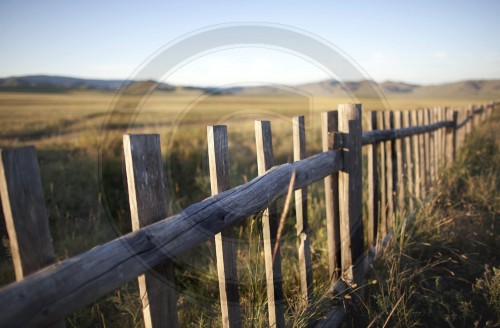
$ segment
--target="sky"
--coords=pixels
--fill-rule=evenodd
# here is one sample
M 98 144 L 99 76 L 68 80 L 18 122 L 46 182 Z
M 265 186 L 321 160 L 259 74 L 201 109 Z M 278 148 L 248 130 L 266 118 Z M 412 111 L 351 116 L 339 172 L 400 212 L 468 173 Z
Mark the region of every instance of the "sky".
M 259 0 L 245 1 L 68 1 L 58 0 L 37 1 L 1 0 L 0 8 L 0 77 L 40 74 L 109 79 L 128 79 L 168 44 L 220 24 L 259 23 L 300 31 L 332 46 L 357 67 L 365 77 L 379 81 L 392 80 L 423 84 L 443 83 L 467 79 L 500 79 L 500 18 L 500 0 L 460 1 L 363 1 L 263 1 Z M 252 81 L 270 83 L 296 84 L 330 78 L 318 63 L 285 49 L 240 45 L 203 53 L 195 58 L 187 58 L 177 70 L 165 78 L 165 82 L 184 85 L 215 86 Z

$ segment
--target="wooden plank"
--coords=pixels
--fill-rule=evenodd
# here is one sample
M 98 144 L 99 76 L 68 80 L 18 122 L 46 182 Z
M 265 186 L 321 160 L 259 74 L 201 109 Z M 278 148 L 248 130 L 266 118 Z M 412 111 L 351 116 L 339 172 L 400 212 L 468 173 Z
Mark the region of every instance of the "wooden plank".
M 404 138 L 409 136 L 420 135 L 434 131 L 443 128 L 450 127 L 453 125 L 451 121 L 441 121 L 443 122 L 436 123 L 429 126 L 418 126 L 400 129 L 396 130 L 397 129 L 380 130 L 366 131 L 362 133 L 362 145 L 366 145 L 371 144 Z M 335 145 L 342 146 L 345 142 L 343 139 L 345 138 L 344 134 L 339 133 L 334 134 L 339 138 L 335 143 Z
M 421 183 L 420 170 L 420 147 L 418 135 L 414 135 L 412 138 L 413 154 L 413 175 L 414 177 L 413 181 L 414 189 L 414 196 L 417 201 L 420 199 L 421 194 L 420 187 Z M 410 112 L 411 118 L 411 124 L 414 126 L 418 126 L 417 113 L 418 111 L 414 110 Z
M 164 182 L 160 143 L 160 138 L 158 134 L 131 134 L 123 136 L 124 154 L 127 178 L 129 201 L 133 232 L 146 227 L 161 220 L 167 216 L 167 197 Z M 148 272 L 138 277 L 139 288 L 143 309 L 144 323 L 146 327 L 178 327 L 177 308 L 177 298 L 174 279 L 174 269 L 173 262 L 167 261 L 154 267 L 147 267 Z
M 391 231 L 393 227 L 394 219 L 394 176 L 393 153 L 392 149 L 393 147 L 393 141 L 384 141 L 385 148 L 386 180 L 386 186 L 387 216 L 387 222 L 388 230 Z M 383 114 L 384 118 L 384 125 L 385 129 L 391 129 L 391 112 L 386 110 Z
M 406 196 L 409 211 L 412 212 L 414 208 L 414 188 L 413 175 L 412 144 L 412 138 L 407 136 L 404 140 L 405 148 L 405 165 L 404 169 L 405 175 L 405 182 Z M 406 128 L 410 127 L 410 112 L 405 110 L 402 114 L 403 118 L 403 127 Z
M 84 253 L 51 266 L 17 283 L 11 284 L 0 289 L 0 326 L 13 327 L 43 326 L 87 304 L 147 271 L 147 267 L 152 267 L 176 256 L 214 236 L 221 231 L 251 215 L 263 210 L 272 201 L 287 194 L 291 178 L 295 171 L 295 189 L 301 188 L 343 168 L 342 151 L 336 150 L 317 154 L 301 161 L 276 167 L 266 173 L 246 183 L 192 205 L 177 214 L 151 225 L 96 247 Z M 139 253 L 143 263 L 139 263 L 137 259 Z
M 284 312 L 284 298 L 282 284 L 281 261 L 280 249 L 276 242 L 278 223 L 278 216 L 276 204 L 272 201 L 264 212 L 262 217 L 264 249 L 264 255 L 266 271 L 269 327 L 285 327 Z M 265 174 L 273 165 L 274 160 L 273 155 L 271 125 L 270 121 L 255 121 L 256 145 L 258 169 L 259 176 Z M 275 248 L 277 251 L 273 254 Z
M 387 198 L 386 187 L 387 183 L 386 174 L 386 159 L 385 146 L 384 142 L 379 142 L 376 146 L 378 155 L 380 159 L 379 171 L 380 193 L 380 203 L 379 210 L 380 212 L 379 229 L 380 238 L 384 238 L 387 233 Z M 377 122 L 379 122 L 379 130 L 384 130 L 384 111 L 377 111 Z
M 397 200 L 397 208 L 400 212 L 405 210 L 405 201 L 404 178 L 404 166 L 403 162 L 404 156 L 404 143 L 402 139 L 396 139 L 394 152 L 396 156 L 396 172 L 394 181 L 395 181 Z M 393 111 L 394 118 L 393 119 L 395 129 L 402 129 L 402 115 L 401 111 Z
M 438 177 L 439 169 L 439 161 L 438 146 L 439 140 L 438 135 L 438 131 L 434 131 L 432 135 L 433 135 L 433 143 L 432 148 L 433 156 L 433 182 L 436 182 Z M 432 122 L 435 123 L 438 121 L 437 113 L 438 109 L 436 106 L 432 111 Z
M 30 146 L 14 149 L 0 149 L 0 193 L 13 262 L 16 280 L 21 280 L 25 277 L 55 262 L 55 256 L 52 244 L 47 214 L 35 148 Z
M 308 217 L 307 187 L 295 191 L 296 226 L 298 240 L 299 240 L 298 252 L 299 258 L 299 262 L 300 280 L 302 300 L 307 304 L 311 303 L 313 299 L 313 278 L 311 257 L 310 244 Z M 306 140 L 304 116 L 293 117 L 293 139 L 294 161 L 299 161 L 306 158 Z
M 341 249 L 341 254 L 342 272 L 346 280 L 361 284 L 360 277 L 353 274 L 353 265 L 356 265 L 364 251 L 364 239 L 362 213 L 362 156 L 361 152 L 362 148 L 362 111 L 361 104 L 340 104 L 338 108 L 339 116 L 339 132 L 348 133 L 348 138 L 347 147 L 344 148 L 344 168 L 339 174 L 339 202 Z
M 438 164 L 440 172 L 444 167 L 445 162 L 444 153 L 445 133 L 445 128 L 443 128 L 438 130 L 438 142 L 439 140 L 438 149 L 439 154 L 438 157 Z M 438 122 L 440 122 L 444 120 L 444 113 L 447 107 L 443 107 L 438 109 Z
M 220 301 L 223 327 L 238 327 L 242 326 L 239 299 L 237 268 L 236 260 L 237 256 L 232 227 L 230 227 L 215 235 L 215 240 L 217 264 L 219 287 Z M 208 151 L 212 196 L 230 189 L 230 167 L 228 145 L 228 136 L 227 127 L 222 125 L 207 126 Z
M 466 125 L 466 136 L 470 135 L 470 134 L 472 130 L 473 118 L 473 107 L 471 106 L 470 105 L 467 111 L 467 115 L 469 119 L 469 121 Z
M 326 210 L 328 252 L 329 274 L 331 280 L 334 281 L 338 279 L 341 273 L 341 255 L 339 207 L 339 189 L 338 180 L 339 174 L 336 172 L 324 178 Z M 338 131 L 338 111 L 321 112 L 322 142 L 323 151 L 333 150 L 335 141 L 334 137 L 334 133 Z
M 453 128 L 452 129 L 452 139 L 451 143 L 452 143 L 451 149 L 452 147 L 452 152 L 450 158 L 452 162 L 453 163 L 454 163 L 456 159 L 457 149 L 457 132 L 458 132 L 456 128 L 458 119 L 458 111 L 453 111 L 452 116 L 452 120 L 455 127 Z
M 425 184 L 426 174 L 426 170 L 425 145 L 425 141 L 424 134 L 418 134 L 419 146 L 419 158 L 420 162 L 419 164 L 420 170 L 419 174 L 420 178 L 420 190 L 421 192 L 420 197 L 423 201 L 426 196 L 426 189 Z M 424 126 L 424 114 L 422 110 L 417 110 L 417 120 L 419 126 Z
M 7 231 L 9 238 L 10 247 L 16 279 L 18 281 L 22 280 L 27 276 L 52 264 L 57 260 L 53 248 L 40 173 L 36 151 L 33 145 L 14 149 L 0 150 L 0 194 Z M 64 318 L 49 323 L 50 327 L 65 327 Z
M 430 160 L 431 162 L 430 147 L 430 133 L 426 133 L 425 135 L 424 133 L 424 145 L 425 169 L 425 173 L 424 178 L 425 188 L 426 192 L 430 191 L 431 181 L 430 182 L 431 171 L 431 167 Z M 425 109 L 423 112 L 423 123 L 425 126 L 429 126 L 430 124 L 429 109 Z
M 368 170 L 367 174 L 368 184 L 368 235 L 368 245 L 371 246 L 375 245 L 377 241 L 377 237 L 379 216 L 379 191 L 377 147 L 377 144 L 369 144 L 367 152 Z M 368 130 L 377 130 L 377 111 L 372 111 L 368 117 Z

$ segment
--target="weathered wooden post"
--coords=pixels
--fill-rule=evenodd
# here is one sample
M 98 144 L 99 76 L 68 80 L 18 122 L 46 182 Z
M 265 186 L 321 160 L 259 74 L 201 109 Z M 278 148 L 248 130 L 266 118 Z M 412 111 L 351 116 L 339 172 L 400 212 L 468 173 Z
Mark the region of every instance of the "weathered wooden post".
M 135 231 L 161 220 L 168 216 L 167 205 L 167 196 L 164 184 L 163 169 L 159 134 L 146 134 L 144 135 L 123 135 L 123 143 L 128 187 L 129 203 L 131 212 L 132 228 Z M 146 327 L 178 327 L 177 308 L 177 299 L 174 281 L 174 269 L 172 261 L 166 262 L 150 269 L 147 273 L 138 277 L 139 287 L 143 309 L 144 323 Z
M 425 167 L 425 176 L 424 180 L 425 184 L 425 189 L 427 193 L 430 189 L 431 183 L 430 179 L 431 175 L 431 162 L 430 139 L 430 133 L 425 133 L 424 136 L 424 145 Z M 423 123 L 425 126 L 429 126 L 430 124 L 429 109 L 425 109 L 423 112 Z
M 412 137 L 413 155 L 413 169 L 414 178 L 413 182 L 414 190 L 414 196 L 416 200 L 420 199 L 421 194 L 420 187 L 421 186 L 420 167 L 421 163 L 420 158 L 420 145 L 418 135 L 415 133 Z M 418 126 L 417 113 L 418 111 L 414 110 L 410 112 L 411 114 L 411 126 Z
M 267 287 L 268 305 L 269 327 L 285 327 L 284 310 L 284 299 L 282 283 L 281 258 L 279 245 L 275 246 L 277 241 L 278 217 L 276 204 L 272 202 L 264 212 L 262 216 L 264 251 Z M 255 121 L 256 144 L 258 171 L 259 175 L 262 175 L 273 166 L 274 159 L 273 155 L 271 125 L 270 121 Z M 274 253 L 275 247 L 277 252 Z
M 340 276 L 341 264 L 341 246 L 339 210 L 339 173 L 335 173 L 324 177 L 326 210 L 328 251 L 329 267 L 330 280 L 334 281 Z M 324 152 L 335 149 L 335 133 L 338 132 L 338 111 L 321 112 L 322 140 L 322 147 Z
M 409 211 L 412 212 L 414 208 L 414 199 L 413 201 L 414 193 L 414 180 L 413 176 L 412 143 L 412 137 L 408 136 L 408 137 L 404 138 L 405 148 L 405 181 L 407 193 L 407 197 L 408 207 Z M 407 128 L 411 126 L 410 121 L 410 111 L 405 111 L 402 113 L 403 117 L 403 127 Z
M 421 199 L 425 199 L 426 195 L 426 189 L 425 185 L 426 175 L 427 168 L 426 170 L 425 147 L 425 141 L 424 134 L 418 134 L 419 150 L 419 164 L 420 170 L 419 174 L 420 178 L 420 195 L 419 195 Z M 423 110 L 417 110 L 417 116 L 418 126 L 423 126 L 424 124 Z
M 340 104 L 338 108 L 339 114 L 339 131 L 347 134 L 347 142 L 344 146 L 344 168 L 339 174 L 339 188 L 341 253 L 342 271 L 347 281 L 354 281 L 359 285 L 361 282 L 359 276 L 354 276 L 353 267 L 360 258 L 364 251 L 362 209 L 362 111 L 361 104 Z
M 453 163 L 454 163 L 456 159 L 457 149 L 457 131 L 458 111 L 453 111 L 452 118 L 453 123 L 452 132 L 452 139 L 451 143 L 452 143 L 451 149 L 452 147 L 452 152 L 450 158 L 452 162 Z
M 385 142 L 377 142 L 376 147 L 379 159 L 379 166 L 378 164 L 379 174 L 380 197 L 379 206 L 379 216 L 378 233 L 380 234 L 380 238 L 384 238 L 387 233 L 387 197 L 386 188 L 387 184 L 386 175 L 386 163 Z M 384 111 L 377 111 L 377 122 L 379 130 L 384 130 Z
M 397 209 L 402 212 L 405 208 L 405 201 L 404 178 L 404 143 L 402 138 L 397 138 L 395 141 L 395 147 L 394 151 L 396 158 L 396 172 L 394 179 L 396 188 L 397 202 Z M 393 111 L 394 119 L 393 118 L 394 125 L 394 129 L 398 130 L 402 128 L 402 115 L 401 111 Z
M 388 230 L 392 230 L 393 226 L 394 218 L 394 176 L 393 153 L 393 146 L 394 142 L 392 140 L 388 140 L 384 142 L 385 146 L 385 153 L 386 175 L 386 189 L 387 211 L 387 222 Z M 393 128 L 391 123 L 392 113 L 388 111 L 383 112 L 384 118 L 384 127 L 387 131 Z
M 239 298 L 237 269 L 236 258 L 236 247 L 232 230 L 232 226 L 215 235 L 215 240 L 219 289 L 222 318 L 223 327 L 239 327 L 242 325 Z M 215 195 L 231 188 L 230 179 L 230 166 L 228 146 L 228 136 L 227 127 L 222 125 L 207 126 L 208 152 L 211 186 L 211 194 Z
M 377 148 L 377 144 L 369 144 L 367 153 L 368 167 L 367 177 L 368 181 L 368 245 L 371 246 L 375 245 L 377 241 L 377 237 L 379 217 L 379 188 L 378 171 Z M 377 130 L 377 111 L 372 111 L 368 117 L 368 130 Z
M 0 150 L 0 193 L 13 263 L 16 279 L 18 281 L 22 280 L 27 276 L 55 262 L 56 260 L 51 238 L 47 213 L 36 152 L 33 146 L 12 149 Z M 65 327 L 65 322 L 63 320 L 52 323 L 50 327 Z
M 298 253 L 299 255 L 299 264 L 301 291 L 303 301 L 307 304 L 311 304 L 313 297 L 313 277 L 311 260 L 310 243 L 308 218 L 307 187 L 295 191 L 296 226 L 297 234 L 299 241 Z M 293 137 L 294 161 L 298 161 L 306 158 L 306 146 L 305 127 L 304 116 L 293 117 Z

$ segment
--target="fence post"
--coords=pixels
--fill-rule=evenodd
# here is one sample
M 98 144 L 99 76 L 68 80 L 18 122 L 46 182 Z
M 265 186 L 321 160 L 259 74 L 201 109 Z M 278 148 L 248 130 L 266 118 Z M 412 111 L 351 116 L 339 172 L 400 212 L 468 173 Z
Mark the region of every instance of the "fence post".
M 232 226 L 215 235 L 215 241 L 220 300 L 223 327 L 241 327 L 241 318 L 239 300 L 238 282 L 236 258 L 236 246 L 233 239 Z M 230 181 L 230 167 L 228 145 L 228 136 L 227 127 L 223 125 L 207 126 L 208 153 L 211 185 L 211 194 L 215 195 L 231 188 Z
M 452 163 L 454 163 L 456 159 L 457 149 L 457 129 L 458 115 L 458 111 L 453 111 L 452 118 L 453 123 L 452 134 L 452 153 L 450 158 L 451 158 Z
M 269 326 L 279 328 L 285 326 L 284 311 L 284 304 L 282 283 L 281 262 L 280 248 L 278 244 L 276 253 L 273 259 L 273 254 L 277 240 L 278 218 L 276 204 L 272 202 L 264 212 L 262 217 L 265 265 L 266 271 L 268 306 Z M 258 171 L 259 175 L 262 175 L 273 166 L 274 159 L 273 156 L 272 142 L 271 123 L 268 121 L 255 121 L 256 143 Z
M 397 168 L 397 174 L 395 179 L 397 186 L 396 190 L 397 194 L 397 207 L 399 211 L 403 211 L 405 208 L 405 201 L 404 178 L 404 143 L 402 138 L 395 139 L 395 149 Z M 395 111 L 393 115 L 394 115 L 394 129 L 402 129 L 402 111 Z
M 361 104 L 340 104 L 338 108 L 339 112 L 339 132 L 348 133 L 347 145 L 344 145 L 344 168 L 339 175 L 340 228 L 341 242 L 341 251 L 342 271 L 345 276 L 347 281 L 355 281 L 358 285 L 361 283 L 359 275 L 354 276 L 353 267 L 360 258 L 364 251 L 362 209 L 362 111 Z
M 424 175 L 425 188 L 426 192 L 429 192 L 431 184 L 430 178 L 431 174 L 431 164 L 430 137 L 430 133 L 425 133 L 424 136 L 424 144 L 425 166 L 425 177 Z M 427 126 L 431 125 L 430 124 L 429 109 L 425 109 L 423 112 L 423 124 Z
M 367 154 L 368 166 L 367 176 L 368 182 L 368 245 L 371 246 L 375 245 L 377 240 L 377 234 L 379 215 L 379 187 L 378 174 L 377 148 L 377 144 L 370 144 L 367 146 L 368 150 Z M 377 111 L 370 111 L 368 118 L 368 130 L 377 130 Z
M 425 141 L 424 134 L 418 134 L 419 148 L 419 159 L 420 173 L 419 171 L 420 179 L 420 195 L 421 199 L 425 199 L 426 195 L 426 190 L 425 183 L 427 168 L 426 169 L 425 146 Z M 417 110 L 417 117 L 418 125 L 423 127 L 424 123 L 424 118 L 423 114 L 424 114 L 423 110 Z
M 29 146 L 15 149 L 0 150 L 0 193 L 13 262 L 16 280 L 20 281 L 26 276 L 39 270 L 55 262 L 55 256 L 51 240 L 47 214 L 35 148 Z
M 299 241 L 298 253 L 299 255 L 299 264 L 301 291 L 303 301 L 307 304 L 311 303 L 313 299 L 313 280 L 311 259 L 309 230 L 308 217 L 307 187 L 295 191 L 296 226 L 297 234 Z M 293 135 L 294 161 L 298 161 L 306 158 L 306 146 L 305 127 L 304 116 L 293 117 Z
M 0 150 L 0 194 L 13 263 L 16 281 L 22 280 L 27 276 L 55 262 L 56 258 L 53 248 L 45 202 L 36 152 L 33 146 L 5 150 Z M 52 324 L 51 327 L 65 327 L 65 321 L 61 320 Z
M 380 197 L 379 208 L 380 218 L 378 227 L 378 231 L 380 234 L 380 238 L 384 238 L 387 233 L 387 197 L 386 188 L 387 184 L 386 173 L 386 163 L 385 142 L 379 142 L 375 145 L 380 159 L 379 172 Z M 377 122 L 379 126 L 378 130 L 384 130 L 384 111 L 377 111 Z
M 163 219 L 168 216 L 167 205 L 167 196 L 164 184 L 162 159 L 161 159 L 160 136 L 155 134 L 143 135 L 123 135 L 123 142 L 132 225 L 134 231 Z M 177 310 L 177 298 L 174 283 L 174 269 L 172 261 L 166 261 L 138 277 L 139 287 L 143 307 L 144 323 L 146 327 L 178 327 Z
M 0 150 L 0 196 L 8 235 L 15 274 L 17 281 L 49 265 L 53 264 L 56 260 L 51 238 L 47 213 L 36 152 L 33 146 L 5 150 Z M 66 327 L 63 319 L 50 325 L 50 327 Z
M 420 187 L 421 183 L 420 170 L 420 147 L 418 135 L 414 134 L 412 137 L 413 153 L 413 161 L 414 181 L 413 179 L 414 185 L 414 193 L 415 201 L 419 199 L 421 195 Z M 418 126 L 417 113 L 418 111 L 414 110 L 410 112 L 411 114 L 411 126 Z
M 326 210 L 328 251 L 329 267 L 329 275 L 331 280 L 334 281 L 339 277 L 341 268 L 341 245 L 339 213 L 339 173 L 335 173 L 324 177 Z M 321 112 L 322 140 L 322 147 L 323 151 L 334 150 L 334 133 L 338 131 L 339 124 L 338 121 L 338 111 Z
M 393 141 L 389 140 L 384 142 L 385 146 L 385 152 L 386 174 L 386 182 L 387 216 L 387 222 L 388 230 L 392 230 L 393 226 L 394 218 L 394 176 L 393 153 Z M 392 115 L 390 111 L 383 112 L 384 118 L 384 128 L 389 131 L 392 127 L 391 121 Z
M 414 193 L 413 178 L 413 172 L 412 149 L 412 137 L 409 136 L 404 138 L 405 148 L 405 180 L 406 184 L 408 208 L 410 212 L 413 211 L 414 205 L 413 197 Z M 403 127 L 407 128 L 411 126 L 410 121 L 410 113 L 411 112 L 407 111 L 402 112 L 403 118 Z
M 473 120 L 473 107 L 474 106 L 470 105 L 467 110 L 467 115 L 468 121 L 466 124 L 465 128 L 466 128 L 465 132 L 466 136 L 470 135 L 470 134 L 472 130 Z

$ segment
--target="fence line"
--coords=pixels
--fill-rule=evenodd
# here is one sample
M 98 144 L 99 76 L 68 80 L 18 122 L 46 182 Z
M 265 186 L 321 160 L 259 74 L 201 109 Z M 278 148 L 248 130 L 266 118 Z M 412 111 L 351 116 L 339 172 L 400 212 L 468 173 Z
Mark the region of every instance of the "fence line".
M 293 174 L 297 209 L 297 232 L 300 242 L 298 250 L 302 299 L 310 304 L 313 298 L 306 187 L 314 181 L 324 179 L 325 187 L 329 272 L 333 282 L 341 276 L 348 283 L 361 284 L 366 263 L 362 203 L 362 146 L 368 146 L 368 215 L 366 224 L 369 248 L 384 238 L 393 227 L 395 212 L 416 209 L 432 188 L 443 168 L 452 164 L 460 147 L 469 133 L 489 116 L 498 103 L 490 103 L 462 110 L 439 109 L 395 112 L 371 112 L 369 116 L 369 131 L 362 132 L 362 105 L 344 104 L 336 111 L 322 113 L 322 135 L 324 152 L 305 159 L 304 117 L 294 118 L 294 163 L 273 167 L 271 123 L 258 120 L 255 125 L 259 176 L 249 182 L 231 189 L 229 183 L 229 158 L 227 150 L 227 128 L 223 126 L 208 127 L 210 171 L 213 196 L 190 206 L 177 215 L 167 217 L 159 140 L 157 135 L 124 135 L 124 150 L 133 227 L 135 231 L 74 257 L 52 265 L 25 277 L 23 263 L 34 258 L 38 251 L 44 253 L 36 259 L 48 259 L 25 272 L 32 273 L 54 260 L 34 147 L 1 151 L 0 176 L 0 190 L 18 281 L 0 289 L 0 327 L 19 327 L 59 324 L 64 316 L 138 276 L 146 326 L 151 327 L 177 326 L 176 297 L 171 259 L 210 238 L 216 238 L 217 261 L 223 327 L 236 327 L 241 325 L 235 254 L 229 229 L 233 224 L 265 209 L 263 228 L 269 324 L 278 327 L 284 327 L 285 317 L 281 269 L 281 257 L 276 239 L 278 222 L 275 201 L 286 194 Z M 23 223 L 23 209 L 39 209 L 30 212 L 33 227 Z M 23 243 L 36 241 L 41 231 L 43 239 L 39 247 L 28 246 L 29 251 L 23 250 Z M 338 317 L 330 316 L 328 322 L 338 322 Z M 34 234 L 38 236 L 30 241 L 28 237 Z

